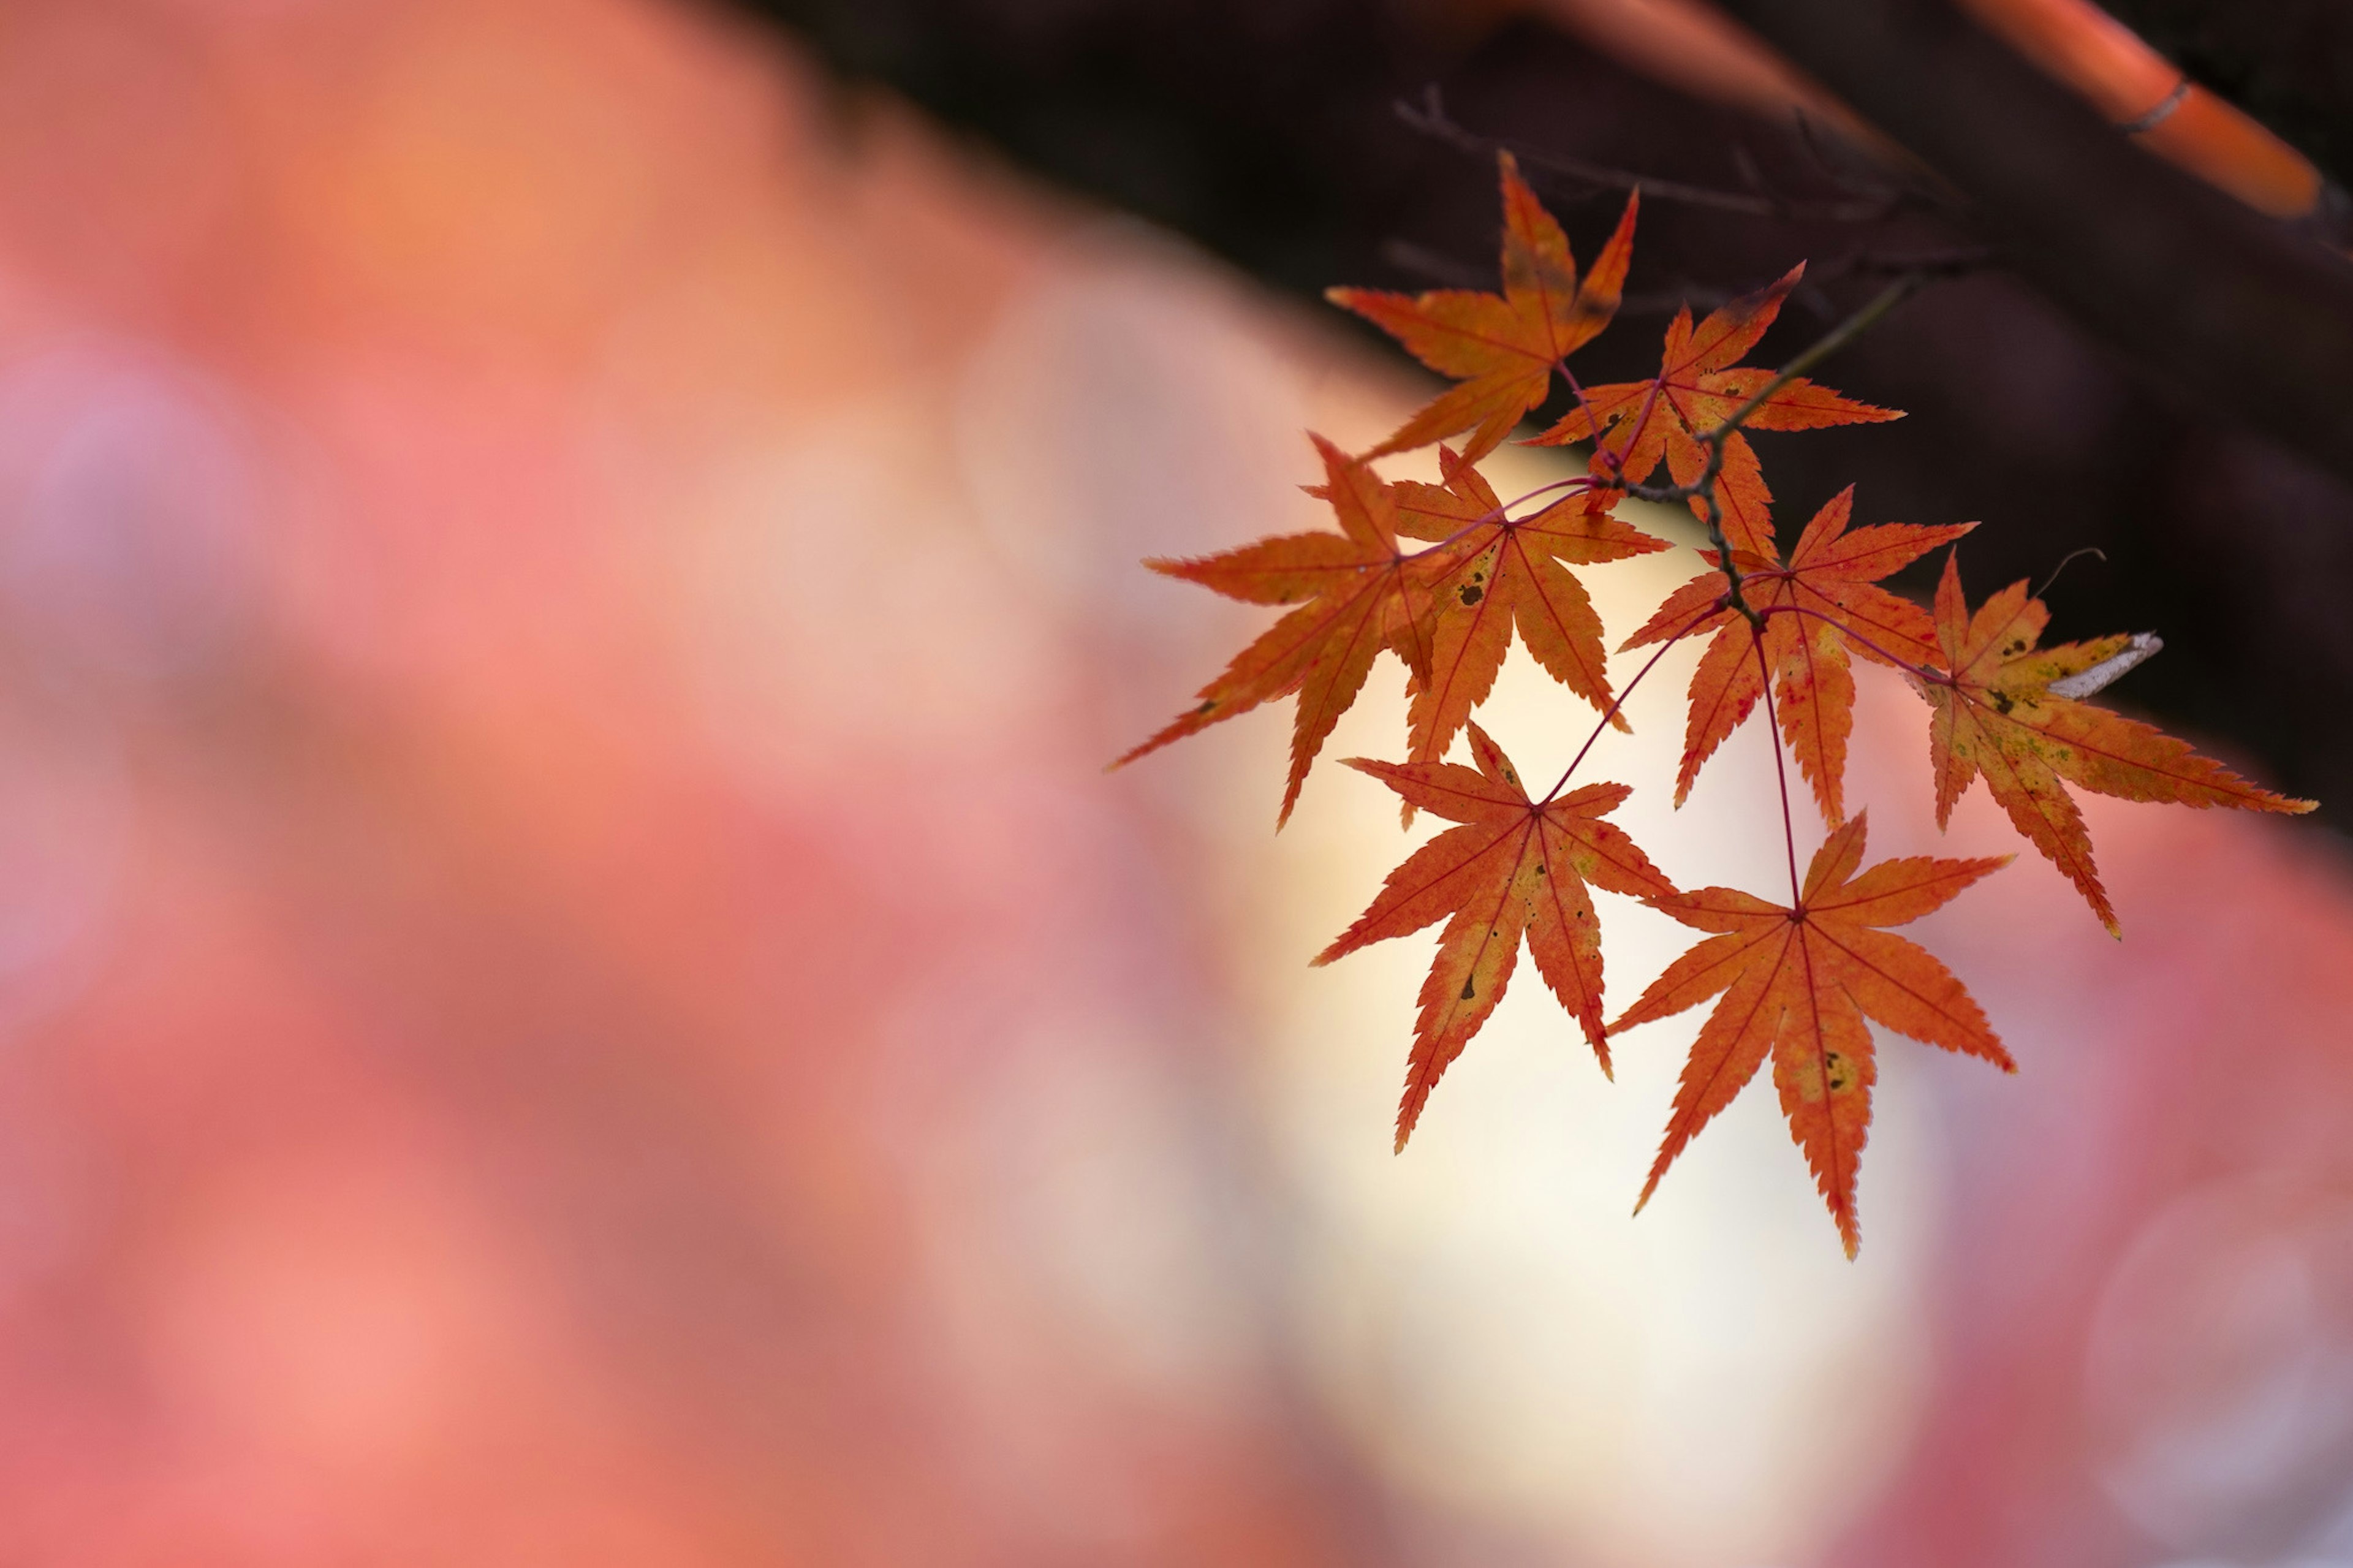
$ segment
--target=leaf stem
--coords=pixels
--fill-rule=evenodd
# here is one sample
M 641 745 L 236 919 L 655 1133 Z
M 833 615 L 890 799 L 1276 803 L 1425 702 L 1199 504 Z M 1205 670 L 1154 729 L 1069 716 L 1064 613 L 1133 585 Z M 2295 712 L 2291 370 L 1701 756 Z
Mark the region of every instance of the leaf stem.
M 1595 482 L 1590 475 L 1577 475 L 1539 486 L 1502 504 L 1502 510 L 1507 514 L 1512 508 L 1522 505 L 1548 491 L 1560 489 L 1592 488 Z
M 1897 277 L 1869 301 L 1792 360 L 1715 429 L 1699 439 L 1720 447 L 1721 438 L 1742 425 L 1783 387 L 1847 345 L 1931 280 L 1931 273 L 1915 269 Z
M 1887 649 L 1836 618 L 1799 605 L 1785 605 L 1767 607 L 1762 614 L 1768 617 L 1774 614 L 1795 614 L 1817 619 L 1831 626 L 1861 647 L 1868 649 L 1898 668 L 1921 679 L 1936 684 L 1951 684 L 1953 678 L 1945 672 L 1927 666 L 1915 664 Z
M 1622 479 L 1623 466 L 1655 408 L 1660 386 L 1656 378 L 1630 426 L 1624 454 L 1609 447 L 1579 382 L 1564 362 L 1557 362 L 1595 442 L 1595 459 L 1609 473 L 1606 479 L 1588 475 L 1552 482 L 1488 511 L 1449 536 L 1401 559 L 1414 560 L 1448 548 L 1474 529 L 1508 517 L 1511 509 L 1551 489 L 1605 489 L 1651 501 L 1698 500 L 1700 516 L 1727 581 L 1725 596 L 1669 637 L 1620 691 L 1539 805 L 1557 796 L 1633 692 L 1672 647 L 1722 608 L 1732 608 L 1751 625 L 1774 749 L 1793 908 L 1799 897 L 1786 756 L 1773 695 L 1773 674 L 1764 652 L 1764 629 L 1771 613 L 1795 613 L 1820 619 L 1905 670 L 1934 681 L 1949 679 L 1898 657 L 1832 618 L 1796 605 L 1753 607 L 1743 595 L 1744 580 L 1723 531 L 1716 492 L 1729 438 L 1780 390 L 1860 336 L 1937 275 L 1932 268 L 1918 268 L 1899 277 L 1837 326 L 1782 366 L 1775 376 L 1718 425 L 1694 437 L 1709 453 L 1701 472 L 1691 483 L 1667 486 L 1629 485 Z
M 1508 517 L 1510 509 L 1550 489 L 1606 489 L 1651 501 L 1698 500 L 1700 516 L 1727 582 L 1725 605 L 1747 619 L 1761 638 L 1765 615 L 1746 601 L 1744 579 L 1725 537 L 1716 491 L 1729 437 L 1784 387 L 1857 338 L 1938 274 L 1923 267 L 1898 277 L 1856 311 L 1791 360 L 1720 424 L 1694 437 L 1709 453 L 1700 474 L 1689 484 L 1653 486 L 1626 484 L 1621 474 L 1625 457 L 1632 451 L 1655 408 L 1661 383 L 1655 378 L 1629 430 L 1625 453 L 1612 451 L 1604 440 L 1580 383 L 1563 361 L 1555 363 L 1570 387 L 1594 441 L 1596 458 L 1609 472 L 1607 479 L 1589 475 L 1555 481 L 1481 515 L 1445 538 L 1399 559 L 1416 560 L 1448 548 L 1476 529 Z
M 1482 512 L 1445 537 L 1411 552 L 1400 552 L 1397 559 L 1402 562 L 1415 561 L 1445 551 L 1478 529 L 1508 521 L 1511 508 L 1520 505 L 1550 489 L 1560 489 L 1594 488 L 1597 482 L 1588 475 L 1579 475 L 1541 486 L 1508 502 L 1503 502 Z
M 1718 425 L 1693 437 L 1709 449 L 1709 459 L 1693 482 L 1668 486 L 1625 485 L 1628 495 L 1652 501 L 1685 500 L 1706 493 L 1710 498 L 1722 469 L 1725 441 L 1778 392 L 1868 330 L 1933 279 L 1931 273 L 1917 270 L 1900 276 L 1845 320 L 1788 363 L 1772 378 Z
M 1668 637 L 1636 673 L 1603 712 L 1596 726 L 1558 779 L 1538 804 L 1542 805 L 1557 796 L 1603 732 L 1615 719 L 1634 690 L 1672 647 L 1717 612 L 1717 606 L 1711 606 Z
M 1764 642 L 1761 636 L 1752 639 L 1760 670 L 1767 726 L 1772 737 L 1791 893 L 1791 910 L 1800 908 L 1801 897 L 1794 848 L 1794 824 L 1787 777 L 1787 765 L 1773 694 L 1773 673 L 1765 656 Z
M 1610 450 L 1602 438 L 1600 426 L 1594 414 L 1579 380 L 1563 357 L 1554 362 L 1554 365 L 1566 380 L 1595 444 L 1595 460 L 1600 463 L 1617 482 L 1608 488 L 1622 488 L 1623 454 Z M 1627 451 L 1630 453 L 1655 400 L 1657 386 L 1654 381 L 1627 444 Z
M 1626 494 L 1651 501 L 1698 500 L 1700 516 L 1727 581 L 1727 605 L 1748 620 L 1761 637 L 1764 616 L 1747 603 L 1743 592 L 1744 579 L 1723 532 L 1716 488 L 1725 458 L 1729 437 L 1784 387 L 1844 347 L 1932 279 L 1934 272 L 1917 268 L 1895 279 L 1865 304 L 1790 361 L 1722 422 L 1693 437 L 1708 451 L 1700 472 L 1691 483 L 1665 486 L 1623 485 Z

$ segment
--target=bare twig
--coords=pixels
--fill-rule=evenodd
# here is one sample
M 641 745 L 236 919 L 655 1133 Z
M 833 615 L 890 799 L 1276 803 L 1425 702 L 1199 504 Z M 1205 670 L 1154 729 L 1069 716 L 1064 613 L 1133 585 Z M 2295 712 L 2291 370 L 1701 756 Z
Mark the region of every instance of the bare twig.
M 1862 225 L 1884 220 L 1923 194 L 1905 186 L 1862 187 L 1831 166 L 1816 139 L 1815 128 L 1800 114 L 1796 124 L 1810 154 L 1827 178 L 1842 190 L 1861 193 L 1859 199 L 1829 203 L 1794 201 L 1777 195 L 1746 147 L 1735 143 L 1731 155 L 1746 191 L 1732 192 L 1665 180 L 1473 132 L 1450 116 L 1438 85 L 1426 85 L 1419 103 L 1400 100 L 1392 106 L 1400 120 L 1422 134 L 1483 159 L 1506 150 L 1528 168 L 1561 174 L 1589 188 L 1639 191 L 1650 197 L 1779 221 L 1821 221 Z M 2000 264 L 2000 257 L 1990 246 L 1972 245 L 1910 252 L 1860 249 L 1812 269 L 1807 283 L 1815 286 L 1849 276 L 1955 276 Z M 1471 265 L 1403 239 L 1384 240 L 1379 253 L 1394 266 L 1450 287 L 1483 287 L 1486 275 Z M 1671 312 L 1689 303 L 1710 309 L 1735 297 L 1735 291 L 1695 286 L 1626 297 L 1617 313 L 1634 317 Z M 1819 314 L 1828 314 L 1828 298 L 1817 294 L 1808 302 Z
M 1617 318 L 1632 319 L 1672 314 L 1687 305 L 1700 310 L 1713 310 L 1746 291 L 1692 285 L 1623 297 L 1616 313 Z
M 1731 156 L 1743 184 L 1752 193 L 1769 201 L 1773 196 L 1761 170 L 1745 144 L 1735 142 L 1731 149 Z
M 1401 238 L 1391 237 L 1382 240 L 1377 248 L 1379 258 L 1395 268 L 1447 287 L 1477 289 L 1492 289 L 1493 275 L 1492 265 L 1484 268 Z
M 2353 268 L 2296 231 L 2264 217 L 2136 144 L 2076 94 L 2032 65 L 1947 0 L 1718 0 L 1719 5 L 1952 186 L 1971 209 L 1971 222 L 2015 254 L 2021 272 L 2080 321 L 2188 392 L 2228 386 L 2230 397 L 2209 405 L 2219 416 L 2294 447 L 2343 479 L 2353 474 Z
M 1852 195 L 1895 204 L 1904 201 L 1936 197 L 1940 194 L 1925 185 L 1907 188 L 1900 184 L 1858 179 L 1851 168 L 1841 168 L 1830 155 L 1833 139 L 1826 137 L 1821 127 L 1801 107 L 1791 110 L 1796 136 L 1816 171 L 1833 186 Z M 1836 142 L 1842 150 L 1852 151 L 1841 138 Z
M 1564 176 L 1588 188 L 1641 191 L 1645 197 L 1774 220 L 1869 224 L 1883 221 L 1912 197 L 1903 189 L 1862 199 L 1820 202 L 1788 201 L 1765 191 L 1736 192 L 1671 181 L 1479 133 L 1463 127 L 1447 113 L 1440 89 L 1433 84 L 1426 87 L 1419 104 L 1399 99 L 1393 107 L 1399 119 L 1416 131 L 1464 152 L 1492 158 L 1497 151 L 1509 151 L 1528 168 Z
M 1918 275 L 1926 280 L 1957 278 L 2004 267 L 2006 258 L 1995 248 L 1982 245 L 1916 251 L 1856 251 L 1810 268 L 1806 279 L 1809 286 L 1851 278 L 1877 278 Z M 1688 304 L 1700 310 L 1713 310 L 1770 283 L 1768 277 L 1732 289 L 1694 285 L 1624 297 L 1617 314 L 1630 317 L 1670 313 Z
M 2058 562 L 2042 585 L 2034 591 L 2033 597 L 2040 598 L 2046 595 L 2067 566 L 2074 560 L 2086 555 L 2095 557 L 2105 564 L 2108 559 L 2104 551 L 2094 546 L 2084 546 L 2072 551 Z
M 1890 251 L 1860 251 L 1809 271 L 1810 280 L 1828 281 L 1843 276 L 1897 276 L 1916 274 L 1926 279 L 1958 277 L 2002 265 L 2003 254 L 1990 246 L 1974 245 L 1910 252 Z

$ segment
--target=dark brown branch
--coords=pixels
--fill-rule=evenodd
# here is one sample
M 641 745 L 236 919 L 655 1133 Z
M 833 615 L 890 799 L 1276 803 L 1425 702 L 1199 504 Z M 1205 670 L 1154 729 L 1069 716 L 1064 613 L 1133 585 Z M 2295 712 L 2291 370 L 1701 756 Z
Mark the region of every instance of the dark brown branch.
M 1999 267 L 2000 254 L 1982 245 L 1911 251 L 1855 251 L 1810 268 L 1806 280 L 1809 288 L 1847 278 L 1886 278 L 1915 274 L 1932 279 L 1955 278 Z M 1493 263 L 1474 263 L 1393 237 L 1381 242 L 1377 252 L 1389 265 L 1439 286 L 1491 291 L 1494 279 Z M 1705 312 L 1771 284 L 1773 276 L 1752 279 L 1735 287 L 1689 282 L 1622 297 L 1615 315 L 1621 320 L 1670 314 L 1686 306 Z
M 2073 92 L 2051 80 L 1941 0 L 1718 0 L 1722 5 L 1958 190 L 2024 274 L 2086 326 L 2182 389 L 2212 418 L 2232 418 L 2280 439 L 2353 481 L 2353 265 L 2137 148 Z
M 1401 100 L 1393 106 L 1399 119 L 1418 132 L 1461 151 L 1490 159 L 1499 151 L 1509 151 L 1528 169 L 1564 176 L 1589 189 L 1640 190 L 1645 197 L 1767 219 L 1866 224 L 1882 221 L 1901 208 L 1912 194 L 1896 189 L 1865 198 L 1825 203 L 1785 199 L 1762 188 L 1739 193 L 1694 185 L 1595 163 L 1572 156 L 1472 132 L 1451 118 L 1435 84 L 1426 88 L 1419 104 Z
M 1474 264 L 1395 237 L 1383 239 L 1376 249 L 1381 260 L 1392 267 L 1443 287 L 1476 290 L 1491 290 L 1494 283 L 1494 268 L 1492 260 L 1483 265 Z

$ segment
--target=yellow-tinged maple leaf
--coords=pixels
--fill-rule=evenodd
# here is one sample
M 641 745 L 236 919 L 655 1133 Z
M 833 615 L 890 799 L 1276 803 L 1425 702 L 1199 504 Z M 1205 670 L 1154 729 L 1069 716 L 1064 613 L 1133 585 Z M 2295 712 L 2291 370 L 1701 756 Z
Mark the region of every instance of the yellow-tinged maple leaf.
M 1508 651 L 1514 632 L 1548 673 L 1600 710 L 1612 702 L 1600 619 L 1570 565 L 1611 562 L 1663 550 L 1667 545 L 1572 495 L 1522 519 L 1510 518 L 1490 485 L 1468 459 L 1446 448 L 1441 454 L 1445 485 L 1402 482 L 1396 486 L 1399 533 L 1440 543 L 1430 580 L 1432 595 L 1429 670 L 1416 679 L 1409 713 L 1411 762 L 1443 757 L 1475 706 L 1485 700 Z
M 1677 590 L 1623 647 L 1629 648 L 1714 630 L 1715 637 L 1692 677 L 1686 741 L 1674 801 L 1683 804 L 1702 764 L 1747 717 L 1763 690 L 1765 668 L 1775 671 L 1778 724 L 1830 826 L 1843 821 L 1842 773 L 1855 698 L 1849 652 L 1900 669 L 1936 658 L 1935 626 L 1923 608 L 1875 584 L 1937 546 L 1968 533 L 1975 523 L 1930 526 L 1893 523 L 1851 528 L 1852 486 L 1820 508 L 1786 559 L 1772 548 L 1769 521 L 1763 534 L 1771 554 L 1735 548 L 1734 565 L 1742 573 L 1744 599 L 1766 616 L 1761 663 L 1754 625 L 1728 605 L 1727 581 L 1720 569 L 1708 571 Z M 1701 555 L 1714 568 L 1720 558 L 1709 550 Z
M 1395 492 L 1365 464 L 1315 436 L 1327 479 L 1316 492 L 1333 505 L 1343 531 L 1281 536 L 1203 559 L 1147 561 L 1151 569 L 1202 584 L 1229 597 L 1258 604 L 1301 605 L 1238 654 L 1224 672 L 1198 693 L 1202 701 L 1113 763 L 1114 768 L 1274 698 L 1298 693 L 1289 775 L 1277 826 L 1287 820 L 1320 745 L 1357 695 L 1380 649 L 1394 647 L 1416 673 L 1428 670 L 1428 590 L 1419 575 L 1430 566 L 1399 550 Z
M 1599 928 L 1587 885 L 1652 899 L 1672 896 L 1673 887 L 1622 830 L 1600 819 L 1631 793 L 1621 784 L 1597 784 L 1540 801 L 1532 800 L 1509 760 L 1474 722 L 1468 730 L 1476 770 L 1440 761 L 1396 764 L 1351 758 L 1348 764 L 1380 779 L 1409 803 L 1459 825 L 1441 833 L 1393 870 L 1366 911 L 1313 962 L 1322 965 L 1377 940 L 1409 934 L 1444 918 L 1450 920 L 1420 995 L 1420 1011 L 1398 1122 L 1396 1146 L 1402 1151 L 1434 1084 L 1493 1010 L 1511 977 L 1524 934 L 1540 973 L 1563 1005 L 1577 1017 L 1606 1073 L 1609 1065 L 1601 1014 L 1602 966 Z
M 1736 365 L 1777 318 L 1784 300 L 1804 275 L 1802 262 L 1766 289 L 1732 300 L 1695 326 L 1686 305 L 1667 329 L 1660 374 L 1651 380 L 1584 388 L 1582 403 L 1533 442 L 1541 446 L 1595 440 L 1592 472 L 1636 484 L 1647 482 L 1663 458 L 1676 485 L 1694 484 L 1704 469 L 1707 451 L 1698 437 L 1719 426 L 1776 377 L 1771 369 Z M 1779 388 L 1726 438 L 1716 489 L 1720 527 L 1732 548 L 1767 557 L 1776 552 L 1768 512 L 1771 496 L 1744 430 L 1797 430 L 1900 418 L 1903 412 L 1862 404 L 1800 377 Z M 1692 498 L 1692 510 L 1705 519 L 1698 498 Z M 1605 449 L 1618 459 L 1614 467 L 1602 456 Z
M 1782 1108 L 1852 1258 L 1859 1244 L 1854 1193 L 1857 1163 L 1866 1139 L 1877 1067 L 1866 1016 L 1910 1037 L 2014 1069 L 2014 1064 L 1962 984 L 1926 951 L 1882 929 L 1919 919 L 2010 859 L 1890 859 L 1862 872 L 1867 817 L 1860 814 L 1832 832 L 1813 858 L 1795 907 L 1784 907 L 1731 889 L 1713 888 L 1650 898 L 1647 901 L 1687 925 L 1714 933 L 1675 960 L 1609 1029 L 1612 1034 L 1679 1013 L 1722 994 L 1700 1032 L 1683 1069 L 1662 1143 L 1636 1208 L 1647 1204 L 1666 1169 L 1705 1123 L 1730 1103 L 1770 1052 Z
M 2077 700 L 2097 687 L 2087 678 L 2143 655 L 2154 640 L 2121 635 L 2038 650 L 2049 611 L 2020 581 L 1996 594 L 1969 614 L 1954 557 L 1948 557 L 1935 598 L 1937 675 L 1914 683 L 1931 706 L 1931 753 L 1940 827 L 1972 779 L 1980 774 L 2018 830 L 2070 878 L 2110 933 L 2121 935 L 2116 917 L 2095 870 L 2087 828 L 2062 781 L 2124 799 L 2300 814 L 2316 804 L 2264 791 L 2158 729 Z
M 1468 450 L 1474 459 L 1501 444 L 1523 416 L 1546 400 L 1554 371 L 1567 354 L 1597 335 L 1616 313 L 1630 261 L 1640 194 L 1630 196 L 1617 228 L 1580 284 L 1565 233 L 1522 179 L 1508 152 L 1499 153 L 1504 225 L 1502 247 L 1502 295 L 1462 289 L 1432 290 L 1415 295 L 1354 288 L 1327 289 L 1327 299 L 1374 321 L 1433 371 L 1461 382 L 1421 409 L 1366 457 L 1407 450 L 1473 429 Z

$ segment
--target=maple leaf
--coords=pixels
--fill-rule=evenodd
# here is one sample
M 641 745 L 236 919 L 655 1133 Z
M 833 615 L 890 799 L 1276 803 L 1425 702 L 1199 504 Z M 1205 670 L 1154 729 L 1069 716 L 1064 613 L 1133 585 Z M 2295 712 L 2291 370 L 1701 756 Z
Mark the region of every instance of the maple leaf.
M 1843 821 L 1842 774 L 1855 696 L 1849 652 L 1901 669 L 1928 662 L 1936 656 L 1934 624 L 1920 605 L 1875 585 L 1880 580 L 1974 528 L 1974 523 L 1929 526 L 1891 523 L 1850 529 L 1852 485 L 1820 509 L 1787 557 L 1734 549 L 1744 599 L 1765 616 L 1760 662 L 1755 625 L 1728 605 L 1728 585 L 1715 551 L 1700 552 L 1711 569 L 1677 590 L 1622 647 L 1629 648 L 1714 630 L 1715 635 L 1693 675 L 1685 745 L 1674 803 L 1683 805 L 1701 766 L 1749 714 L 1763 690 L 1767 668 L 1776 673 L 1778 718 L 1786 741 L 1810 784 L 1827 824 Z
M 1695 327 L 1686 305 L 1667 328 L 1660 374 L 1651 380 L 1584 388 L 1579 405 L 1530 444 L 1551 446 L 1592 439 L 1598 447 L 1590 464 L 1595 474 L 1634 485 L 1647 481 L 1663 458 L 1676 485 L 1694 484 L 1704 469 L 1707 453 L 1698 436 L 1719 427 L 1777 376 L 1773 370 L 1736 364 L 1760 339 L 1805 271 L 1801 262 L 1773 285 L 1721 307 Z M 1764 556 L 1776 549 L 1768 512 L 1771 497 L 1745 430 L 1801 430 L 1900 418 L 1903 412 L 1856 402 L 1799 376 L 1778 388 L 1726 437 L 1715 493 L 1723 538 L 1736 549 Z M 1692 509 L 1705 521 L 1700 498 L 1693 497 Z
M 1684 1011 L 1721 994 L 1683 1068 L 1662 1143 L 1636 1207 L 1646 1205 L 1663 1173 L 1694 1136 L 1745 1088 L 1769 1050 L 1782 1108 L 1852 1258 L 1859 1244 L 1854 1193 L 1857 1162 L 1867 1136 L 1877 1066 L 1866 1016 L 1910 1037 L 2016 1070 L 2013 1063 L 1962 984 L 1925 949 L 1883 930 L 1926 915 L 2011 858 L 1887 860 L 1861 872 L 1867 818 L 1861 813 L 1831 834 L 1813 858 L 1795 906 L 1786 908 L 1733 889 L 1709 888 L 1645 900 L 1685 924 L 1714 933 L 1675 960 L 1609 1029 L 1611 1035 Z
M 1429 670 L 1416 679 L 1409 712 L 1411 762 L 1444 756 L 1473 709 L 1489 696 L 1516 629 L 1521 641 L 1553 677 L 1601 710 L 1612 705 L 1600 620 L 1583 585 L 1567 566 L 1622 560 L 1668 547 L 1574 495 L 1521 519 L 1511 518 L 1491 487 L 1469 459 L 1447 448 L 1440 450 L 1444 486 L 1403 481 L 1396 487 L 1398 532 L 1440 543 L 1430 580 L 1433 600 Z
M 1286 822 L 1320 745 L 1360 691 L 1374 660 L 1384 647 L 1396 648 L 1413 670 L 1427 670 L 1428 590 L 1418 574 L 1429 569 L 1398 549 L 1394 489 L 1321 437 L 1314 437 L 1327 476 L 1316 492 L 1333 506 L 1343 531 L 1278 536 L 1207 558 L 1146 561 L 1151 569 L 1199 584 L 1229 597 L 1265 605 L 1302 604 L 1238 654 L 1224 672 L 1198 692 L 1201 702 L 1111 764 L 1115 768 L 1279 696 L 1298 692 L 1289 775 L 1277 825 Z
M 1323 965 L 1376 941 L 1409 934 L 1444 918 L 1450 920 L 1420 995 L 1420 1011 L 1398 1122 L 1396 1147 L 1402 1151 L 1433 1086 L 1502 999 L 1524 937 L 1548 987 L 1581 1025 L 1606 1073 L 1610 1067 L 1601 1016 L 1602 968 L 1599 928 L 1587 884 L 1636 896 L 1670 897 L 1674 888 L 1622 830 L 1599 819 L 1630 795 L 1625 784 L 1597 784 L 1540 801 L 1531 799 L 1507 756 L 1474 722 L 1468 729 L 1476 770 L 1440 761 L 1395 764 L 1352 758 L 1348 764 L 1383 781 L 1409 802 L 1454 823 L 1392 871 L 1368 910 L 1313 962 Z
M 1931 751 L 1940 827 L 1973 778 L 1981 775 L 2019 831 L 2073 881 L 2110 933 L 2121 935 L 2119 924 L 2096 872 L 2087 829 L 2063 781 L 2119 798 L 2295 814 L 2309 812 L 2317 803 L 2285 797 L 2260 788 L 2155 728 L 2078 700 L 2154 649 L 2154 638 L 2121 635 L 2038 650 L 2049 611 L 2021 580 L 1994 595 L 1972 616 L 1968 609 L 1955 558 L 1949 555 L 1934 602 L 1939 673 L 1913 682 L 1931 706 Z
M 1366 455 L 1369 458 L 1416 447 L 1476 427 L 1468 449 L 1474 458 L 1492 450 L 1549 394 L 1552 374 L 1567 354 L 1595 337 L 1615 314 L 1628 273 L 1640 192 L 1630 197 L 1617 228 L 1580 285 L 1566 234 L 1522 179 L 1511 153 L 1498 153 L 1504 223 L 1501 261 L 1503 294 L 1449 289 L 1413 295 L 1356 288 L 1329 289 L 1325 298 L 1374 321 L 1430 369 L 1461 383 L 1427 405 L 1388 438 Z

